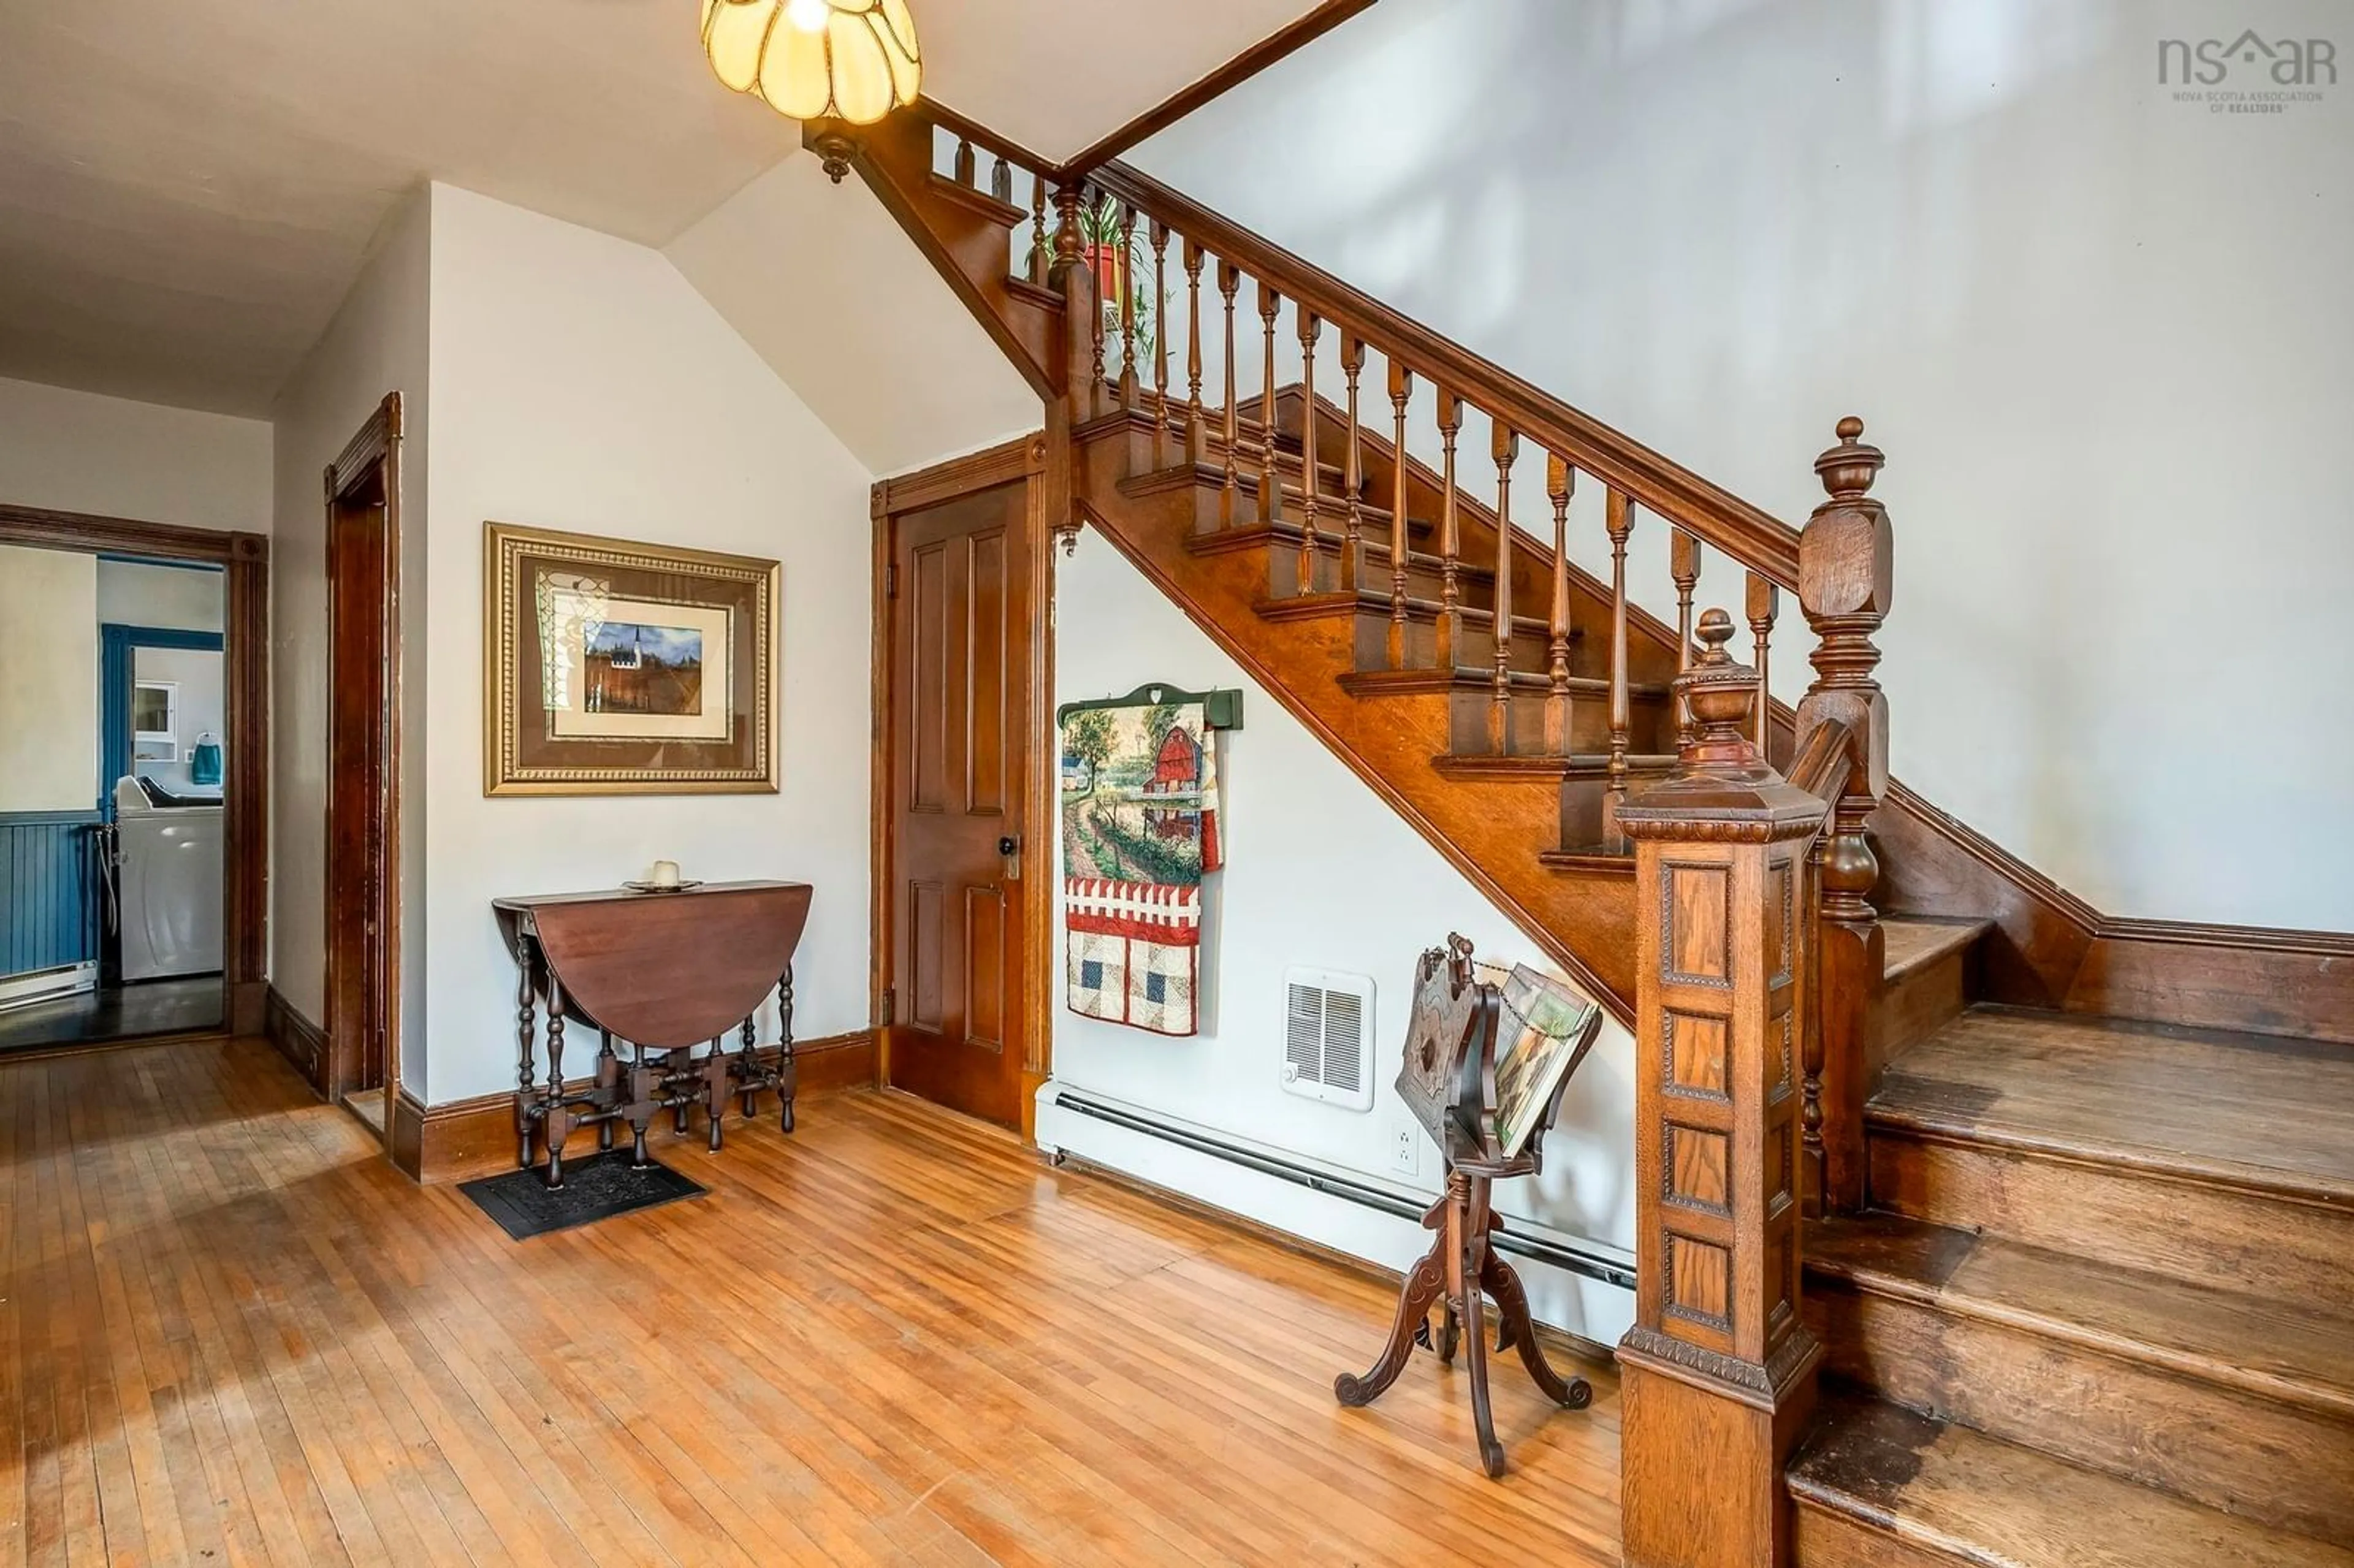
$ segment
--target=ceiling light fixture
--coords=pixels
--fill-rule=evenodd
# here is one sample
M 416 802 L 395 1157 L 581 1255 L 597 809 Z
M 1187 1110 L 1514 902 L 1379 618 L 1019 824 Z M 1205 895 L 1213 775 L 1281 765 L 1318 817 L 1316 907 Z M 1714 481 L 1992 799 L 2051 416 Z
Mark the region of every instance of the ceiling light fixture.
M 915 28 L 906 0 L 704 0 L 702 38 L 713 69 L 724 86 L 758 97 L 786 116 L 804 121 L 837 120 L 853 124 L 870 124 L 914 101 L 920 86 L 921 62 Z M 826 154 L 828 170 L 838 181 L 846 168 L 847 143 Z

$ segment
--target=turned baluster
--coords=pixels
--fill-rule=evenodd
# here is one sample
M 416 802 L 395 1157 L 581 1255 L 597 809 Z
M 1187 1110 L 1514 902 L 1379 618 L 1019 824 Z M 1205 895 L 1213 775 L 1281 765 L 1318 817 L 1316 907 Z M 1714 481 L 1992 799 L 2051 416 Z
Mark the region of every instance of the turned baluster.
M 1118 389 L 1119 408 L 1127 412 L 1138 408 L 1140 384 L 1137 358 L 1136 285 L 1131 270 L 1134 255 L 1135 209 L 1123 203 L 1119 231 L 1119 249 L 1112 265 L 1119 291 L 1121 345 L 1121 367 Z
M 1149 224 L 1153 258 L 1154 294 L 1152 306 L 1150 351 L 1153 362 L 1154 403 L 1153 461 L 1155 468 L 1164 467 L 1169 408 L 1169 370 L 1166 326 L 1166 249 L 1170 233 L 1166 225 L 1156 219 Z
M 1317 591 L 1317 568 L 1320 543 L 1318 522 L 1320 510 L 1319 414 L 1314 390 L 1315 354 L 1322 325 L 1320 316 L 1303 305 L 1296 308 L 1299 335 L 1303 358 L 1302 414 L 1303 482 L 1302 531 L 1299 557 L 1299 593 L 1309 594 Z
M 1232 527 L 1238 500 L 1238 461 L 1239 428 L 1236 354 L 1236 300 L 1241 273 L 1233 263 L 1221 260 L 1218 269 L 1218 285 L 1224 299 L 1225 313 L 1224 377 L 1225 381 L 1224 431 L 1225 460 L 1221 502 L 1221 526 Z
M 960 187 L 972 188 L 976 186 L 974 148 L 968 138 L 960 137 L 954 156 L 953 178 Z
M 1085 249 L 1082 216 L 1085 191 L 1077 182 L 1066 182 L 1057 186 L 1055 196 L 1057 214 L 1056 227 L 1052 237 L 1052 255 L 1047 281 L 1059 286 L 1068 267 L 1083 262 Z
M 1263 279 L 1257 286 L 1257 302 L 1264 330 L 1263 389 L 1260 409 L 1261 426 L 1258 519 L 1263 524 L 1280 521 L 1282 512 L 1277 447 L 1276 415 L 1277 372 L 1276 367 L 1277 321 L 1282 296 Z
M 1571 751 L 1573 710 L 1570 683 L 1571 602 L 1567 555 L 1568 510 L 1574 488 L 1575 470 L 1557 454 L 1547 454 L 1547 492 L 1553 510 L 1553 553 L 1549 614 L 1549 692 L 1546 709 L 1545 750 L 1549 755 L 1567 757 Z
M 1361 591 L 1363 570 L 1362 444 L 1359 419 L 1359 385 L 1364 353 L 1364 342 L 1353 334 L 1343 331 L 1341 345 L 1341 359 L 1345 377 L 1347 439 L 1344 471 L 1345 507 L 1345 535 L 1342 547 L 1340 588 L 1352 596 Z
M 1612 612 L 1609 684 L 1610 740 L 1606 789 L 1609 802 L 1623 802 L 1627 796 L 1631 715 L 1628 689 L 1628 609 L 1626 581 L 1627 546 L 1633 524 L 1630 499 L 1615 486 L 1606 491 L 1606 526 L 1612 550 Z
M 1745 595 L 1746 620 L 1753 634 L 1755 669 L 1757 673 L 1760 694 L 1755 718 L 1755 742 L 1761 757 L 1770 758 L 1770 732 L 1769 641 L 1778 615 L 1778 588 L 1768 579 L 1753 571 L 1746 574 Z
M 991 180 L 991 194 L 993 198 L 1008 205 L 1012 205 L 1013 183 L 1013 169 L 1007 159 L 1000 154 L 994 157 Z
M 1460 564 L 1459 522 L 1456 478 L 1458 436 L 1461 423 L 1462 399 L 1443 384 L 1437 393 L 1437 423 L 1442 438 L 1441 508 L 1439 540 L 1441 561 L 1441 600 L 1436 633 L 1437 669 L 1451 672 L 1459 664 Z M 1401 470 L 1405 467 L 1405 454 L 1402 444 L 1396 458 Z
M 1107 270 L 1113 273 L 1112 284 L 1117 287 L 1117 262 L 1106 266 L 1110 260 L 1110 242 L 1100 238 L 1089 247 L 1087 264 L 1098 285 L 1097 300 L 1091 322 L 1091 343 L 1093 362 L 1089 407 L 1093 413 L 1101 414 L 1110 383 L 1107 374 L 1107 346 L 1104 302 L 1099 292 Z M 1105 197 L 1100 205 L 1087 204 L 1093 228 L 1100 236 L 1108 221 L 1109 199 Z
M 1188 333 L 1187 366 L 1188 389 L 1184 444 L 1184 463 L 1195 468 L 1203 461 L 1205 439 L 1204 407 L 1201 396 L 1204 372 L 1201 324 L 1201 274 L 1204 260 L 1204 251 L 1199 243 L 1188 238 L 1182 244 L 1182 264 L 1187 279 L 1188 301 L 1187 313 Z
M 1514 532 L 1510 514 L 1511 475 L 1520 445 L 1518 435 L 1500 419 L 1491 419 L 1491 451 L 1498 470 L 1498 498 L 1496 514 L 1497 546 L 1492 621 L 1493 671 L 1489 730 L 1491 753 L 1504 756 L 1511 750 L 1511 655 L 1513 611 L 1512 573 Z
M 1696 538 L 1680 527 L 1672 532 L 1670 568 L 1678 597 L 1678 673 L 1691 668 L 1694 592 L 1701 568 L 1700 545 Z M 1676 721 L 1678 744 L 1690 741 L 1693 733 L 1690 711 L 1681 697 L 1671 698 L 1671 713 Z
M 1047 284 L 1053 256 L 1045 225 L 1045 214 L 1047 203 L 1047 183 L 1044 174 L 1033 175 L 1032 217 L 1033 221 L 1033 238 L 1028 270 L 1028 281 L 1042 287 Z
M 1388 390 L 1394 408 L 1393 484 L 1390 535 L 1391 613 L 1388 638 L 1388 667 L 1395 671 L 1407 668 L 1407 598 L 1409 550 L 1407 447 L 1407 408 L 1413 387 L 1413 373 L 1394 355 L 1388 358 Z

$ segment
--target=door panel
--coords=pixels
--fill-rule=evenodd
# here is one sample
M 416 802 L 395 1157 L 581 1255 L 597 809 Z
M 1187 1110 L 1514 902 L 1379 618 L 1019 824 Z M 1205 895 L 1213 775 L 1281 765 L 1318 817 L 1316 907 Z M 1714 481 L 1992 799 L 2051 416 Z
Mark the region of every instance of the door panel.
M 892 715 L 895 726 L 889 833 L 896 907 L 891 913 L 891 981 L 897 1001 L 889 1044 L 890 1083 L 962 1111 L 1009 1125 L 1019 1125 L 1024 1053 L 1018 998 L 1023 960 L 1018 858 L 1000 854 L 1001 840 L 1021 841 L 1026 778 L 1029 622 L 1026 485 L 1016 482 L 895 517 L 890 552 L 899 590 L 889 598 Z

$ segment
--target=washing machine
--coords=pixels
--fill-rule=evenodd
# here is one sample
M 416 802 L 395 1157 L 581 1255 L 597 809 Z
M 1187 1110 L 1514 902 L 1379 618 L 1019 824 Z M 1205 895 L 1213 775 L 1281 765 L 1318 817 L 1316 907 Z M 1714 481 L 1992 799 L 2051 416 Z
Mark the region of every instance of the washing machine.
M 135 776 L 120 779 L 114 791 L 117 841 L 116 891 L 121 939 L 122 978 L 125 982 L 221 971 L 223 965 L 224 810 L 218 794 L 177 797 Z

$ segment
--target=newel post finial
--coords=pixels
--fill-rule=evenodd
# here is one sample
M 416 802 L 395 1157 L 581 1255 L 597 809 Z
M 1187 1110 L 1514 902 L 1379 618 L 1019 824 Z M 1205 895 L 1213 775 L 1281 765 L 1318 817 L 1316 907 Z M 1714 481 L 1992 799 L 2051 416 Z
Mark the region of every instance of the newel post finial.
M 1702 647 L 1689 668 L 1673 679 L 1673 686 L 1681 707 L 1691 716 L 1693 734 L 1680 746 L 1680 771 L 1686 773 L 1714 768 L 1752 768 L 1761 761 L 1754 741 L 1754 713 L 1759 695 L 1756 670 L 1733 660 L 1727 646 L 1735 632 L 1732 617 L 1720 607 L 1702 611 L 1695 633 Z

